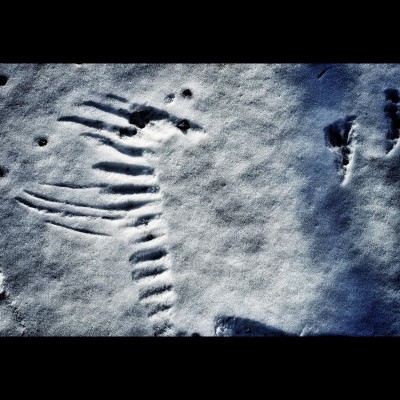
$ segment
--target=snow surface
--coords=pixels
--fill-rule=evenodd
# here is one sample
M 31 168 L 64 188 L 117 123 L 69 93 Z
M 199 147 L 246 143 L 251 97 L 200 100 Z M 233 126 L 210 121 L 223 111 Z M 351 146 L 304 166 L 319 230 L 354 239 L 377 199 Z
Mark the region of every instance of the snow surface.
M 400 331 L 399 305 L 400 259 L 399 245 L 400 153 L 397 143 L 388 153 L 390 124 L 385 89 L 400 89 L 400 65 L 220 64 L 113 65 L 89 64 L 0 64 L 0 74 L 9 78 L 0 89 L 0 193 L 1 197 L 0 276 L 0 335 L 136 335 L 266 336 L 277 335 L 398 335 Z M 329 140 L 329 131 L 343 135 L 346 117 L 352 117 L 348 144 L 349 162 L 342 166 L 344 147 L 334 147 Z M 191 126 L 187 130 L 177 127 L 186 119 Z M 181 94 L 187 88 L 193 96 Z M 396 127 L 394 111 L 392 125 Z

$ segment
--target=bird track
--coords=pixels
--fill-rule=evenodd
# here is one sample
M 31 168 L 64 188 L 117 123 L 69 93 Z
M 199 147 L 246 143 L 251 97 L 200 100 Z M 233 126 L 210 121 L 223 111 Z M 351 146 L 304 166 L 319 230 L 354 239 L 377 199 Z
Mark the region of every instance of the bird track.
M 399 113 L 400 109 L 398 104 L 400 101 L 400 94 L 398 89 L 389 88 L 385 90 L 386 103 L 384 109 L 385 114 L 387 119 L 389 123 L 389 127 L 387 135 L 387 153 L 389 153 L 396 145 L 400 136 L 400 115 Z
M 340 119 L 330 124 L 324 129 L 326 142 L 328 146 L 332 149 L 335 155 L 335 161 L 338 170 L 341 174 L 344 182 L 346 178 L 347 173 L 352 161 L 355 148 L 354 122 L 357 116 L 353 115 L 350 115 L 343 119 Z
M 356 115 L 350 115 L 342 119 L 338 119 L 324 128 L 325 140 L 327 146 L 332 150 L 335 155 L 335 163 L 344 183 L 347 181 L 348 175 L 353 159 L 356 147 L 355 121 L 357 117 Z M 389 88 L 384 90 L 385 100 L 384 110 L 385 116 L 388 122 L 388 129 L 386 135 L 386 154 L 390 153 L 395 149 L 400 137 L 400 93 L 399 89 Z

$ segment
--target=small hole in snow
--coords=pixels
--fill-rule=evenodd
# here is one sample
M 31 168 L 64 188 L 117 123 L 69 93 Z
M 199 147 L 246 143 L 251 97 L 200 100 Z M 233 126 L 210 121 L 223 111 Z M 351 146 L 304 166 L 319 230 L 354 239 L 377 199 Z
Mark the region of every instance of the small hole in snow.
M 175 94 L 171 93 L 172 94 L 168 94 L 166 97 L 165 95 L 164 102 L 168 104 L 168 103 L 172 103 L 173 102 L 175 98 Z
M 2 178 L 6 176 L 8 172 L 8 169 L 4 167 L 0 167 L 0 178 Z
M 192 98 L 193 94 L 191 90 L 190 89 L 186 89 L 182 91 L 182 96 L 185 98 Z
M 389 88 L 385 90 L 386 100 L 390 101 L 397 104 L 398 103 L 400 102 L 400 94 L 398 90 L 397 89 Z
M 145 127 L 150 121 L 149 115 L 149 111 L 147 110 L 139 110 L 141 111 L 136 111 L 131 114 L 129 119 L 129 123 L 134 125 L 141 129 Z
M 4 75 L 0 75 L 0 86 L 2 86 L 6 85 L 7 81 L 8 81 L 8 77 Z
M 181 120 L 177 125 L 177 126 L 180 130 L 185 131 L 189 129 L 190 127 L 189 121 L 185 119 Z
M 126 136 L 131 137 L 137 134 L 137 129 L 135 128 L 131 129 L 127 128 L 119 128 L 119 133 L 120 137 Z
M 47 145 L 48 142 L 46 138 L 40 138 L 38 141 L 38 145 L 42 147 Z

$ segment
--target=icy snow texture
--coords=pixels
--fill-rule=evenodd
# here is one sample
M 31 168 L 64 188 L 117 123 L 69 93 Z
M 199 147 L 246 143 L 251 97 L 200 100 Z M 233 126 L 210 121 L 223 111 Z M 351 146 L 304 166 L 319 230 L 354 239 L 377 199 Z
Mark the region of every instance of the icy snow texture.
M 0 65 L 0 72 L 10 78 L 0 89 L 0 166 L 6 171 L 0 179 L 1 210 L 0 269 L 6 297 L 0 301 L 0 335 L 154 335 L 160 327 L 165 335 L 212 335 L 259 334 L 315 335 L 324 334 L 361 335 L 396 335 L 400 334 L 399 299 L 400 255 L 398 251 L 400 155 L 397 145 L 387 154 L 389 122 L 385 110 L 385 89 L 400 89 L 400 65 L 117 65 Z M 148 196 L 159 200 L 147 206 L 161 214 L 146 227 L 163 236 L 150 241 L 168 254 L 159 261 L 148 261 L 157 274 L 138 279 L 138 260 L 134 256 L 141 231 L 128 226 L 140 211 L 93 210 Z M 330 123 L 355 115 L 350 163 L 346 166 L 346 179 L 337 163 L 337 150 L 326 142 L 325 132 Z M 154 168 L 154 177 L 124 175 L 102 170 L 104 163 L 136 164 L 129 156 L 83 133 L 102 134 L 118 146 L 147 148 L 139 164 Z M 108 125 L 133 128 L 127 119 L 84 103 L 93 102 L 132 112 L 139 106 L 165 111 L 131 137 L 107 131 Z M 110 185 L 143 183 L 160 187 L 160 192 L 126 195 L 105 192 Z M 158 297 L 158 302 L 172 307 L 157 314 L 165 314 L 169 325 L 155 327 L 146 302 Z M 64 214 L 44 213 L 17 203 L 21 198 L 37 205 L 63 208 Z M 99 129 L 61 119 L 72 115 L 105 123 Z M 90 235 L 49 224 L 48 220 L 83 230 L 102 232 L 109 236 Z M 175 125 L 185 118 L 197 129 L 181 130 Z M 64 213 L 91 210 L 92 216 L 82 218 Z M 150 288 L 164 284 L 164 293 L 152 294 Z M 88 186 L 85 190 L 44 184 Z M 122 215 L 118 220 L 101 219 L 94 216 Z M 38 146 L 40 138 L 47 138 L 47 146 Z M 190 89 L 193 97 L 181 95 L 184 89 Z M 93 208 L 79 208 L 66 202 L 82 204 Z

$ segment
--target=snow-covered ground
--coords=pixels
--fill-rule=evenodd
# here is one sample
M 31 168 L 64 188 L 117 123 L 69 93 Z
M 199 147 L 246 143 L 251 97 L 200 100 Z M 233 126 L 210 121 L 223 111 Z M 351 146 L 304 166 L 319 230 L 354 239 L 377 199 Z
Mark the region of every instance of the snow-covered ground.
M 400 150 L 397 143 L 400 121 L 399 113 L 400 65 L 222 64 L 168 64 L 146 65 L 124 64 L 0 64 L 0 193 L 1 197 L 0 308 L 0 335 L 9 335 L 214 336 L 251 335 L 400 335 L 400 253 L 398 244 L 400 222 Z

